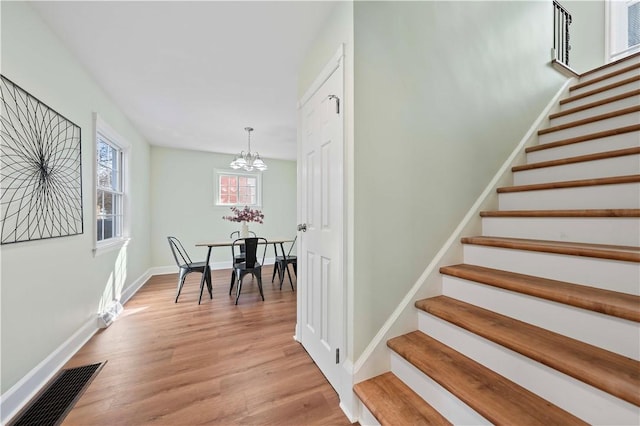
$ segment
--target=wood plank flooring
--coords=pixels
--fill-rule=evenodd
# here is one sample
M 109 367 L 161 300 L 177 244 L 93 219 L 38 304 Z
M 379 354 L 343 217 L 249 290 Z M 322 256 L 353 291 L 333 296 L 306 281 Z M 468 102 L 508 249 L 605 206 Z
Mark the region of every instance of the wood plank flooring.
M 204 292 L 202 305 L 197 305 L 200 274 L 189 274 L 178 303 L 174 303 L 177 274 L 155 276 L 127 303 L 122 316 L 108 328 L 97 333 L 66 365 L 70 367 L 106 360 L 107 364 L 65 419 L 63 425 L 186 425 L 209 424 L 232 425 L 240 424 L 263 425 L 349 425 L 349 421 L 340 409 L 337 395 L 300 344 L 293 340 L 296 317 L 296 293 L 292 292 L 287 277 L 280 291 L 277 279 L 271 284 L 272 267 L 268 266 L 263 270 L 264 302 L 260 300 L 256 282 L 246 277 L 238 305 L 234 306 L 234 296 L 228 296 L 230 270 L 213 271 L 213 300 Z

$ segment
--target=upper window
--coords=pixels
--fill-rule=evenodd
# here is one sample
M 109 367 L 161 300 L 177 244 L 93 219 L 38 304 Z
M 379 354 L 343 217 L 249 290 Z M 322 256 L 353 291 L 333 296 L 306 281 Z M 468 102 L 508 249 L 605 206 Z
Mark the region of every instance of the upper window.
M 105 245 L 122 240 L 125 235 L 126 226 L 125 221 L 125 208 L 126 150 L 127 145 L 120 136 L 115 133 L 103 122 L 97 117 L 96 125 L 96 246 Z
M 636 0 L 634 1 L 628 2 L 627 9 L 627 35 L 628 33 L 627 47 L 632 47 L 640 44 L 640 1 Z
M 257 206 L 261 205 L 261 175 L 249 173 L 238 173 L 230 171 L 215 171 L 215 204 L 227 206 Z
M 609 42 L 607 46 L 610 60 L 616 60 L 640 51 L 640 0 L 608 0 L 607 3 L 608 24 L 609 28 L 608 33 Z

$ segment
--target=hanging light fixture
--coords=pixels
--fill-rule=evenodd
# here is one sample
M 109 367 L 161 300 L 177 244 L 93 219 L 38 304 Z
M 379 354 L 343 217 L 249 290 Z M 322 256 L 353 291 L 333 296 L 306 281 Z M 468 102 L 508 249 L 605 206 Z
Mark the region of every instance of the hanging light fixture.
M 234 157 L 234 160 L 230 164 L 231 169 L 243 169 L 247 171 L 252 171 L 255 169 L 259 171 L 264 171 L 268 169 L 267 165 L 264 163 L 257 152 L 255 154 L 251 153 L 250 140 L 251 131 L 255 130 L 251 127 L 245 127 L 245 131 L 247 131 L 248 135 L 248 152 L 243 151 L 238 155 Z

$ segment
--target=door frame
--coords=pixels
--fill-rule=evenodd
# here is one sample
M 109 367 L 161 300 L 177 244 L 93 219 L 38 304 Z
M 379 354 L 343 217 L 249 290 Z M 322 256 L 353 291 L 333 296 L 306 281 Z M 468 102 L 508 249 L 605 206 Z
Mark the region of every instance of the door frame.
M 348 322 L 347 315 L 347 293 L 346 230 L 347 188 L 345 176 L 346 145 L 345 124 L 345 104 L 344 100 L 345 88 L 344 44 L 340 44 L 336 52 L 316 77 L 305 93 L 298 102 L 297 107 L 297 213 L 298 223 L 302 223 L 302 166 L 303 162 L 301 145 L 302 141 L 302 108 L 328 79 L 336 72 L 341 73 L 342 83 L 342 93 L 336 94 L 340 99 L 340 105 L 342 122 L 341 127 L 343 142 L 341 160 L 337 170 L 342 186 L 342 192 L 343 214 L 340 215 L 339 232 L 341 242 L 338 255 L 341 260 L 341 267 L 340 276 L 343 283 L 342 290 L 342 323 L 339 327 L 341 331 L 340 342 L 340 364 L 344 366 L 347 361 L 351 365 L 348 355 L 347 337 L 348 333 L 347 326 Z M 301 310 L 302 303 L 298 298 L 297 305 L 297 318 L 294 339 L 300 343 L 302 321 Z M 340 383 L 336 384 L 336 391 L 342 401 L 343 388 L 351 388 L 350 380 L 341 374 Z M 302 245 L 298 243 L 297 248 L 298 260 L 302 261 L 300 249 Z M 304 280 L 298 277 L 298 285 L 304 285 Z M 300 298 L 300 290 L 296 296 Z

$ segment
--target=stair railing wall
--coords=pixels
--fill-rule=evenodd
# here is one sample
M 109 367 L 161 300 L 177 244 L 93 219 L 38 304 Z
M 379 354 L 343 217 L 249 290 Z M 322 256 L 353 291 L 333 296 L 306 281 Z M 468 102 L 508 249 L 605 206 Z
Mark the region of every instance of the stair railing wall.
M 572 22 L 572 16 L 561 4 L 554 0 L 553 2 L 554 18 L 554 38 L 553 55 L 555 60 L 569 67 L 569 53 L 571 49 L 569 27 Z

